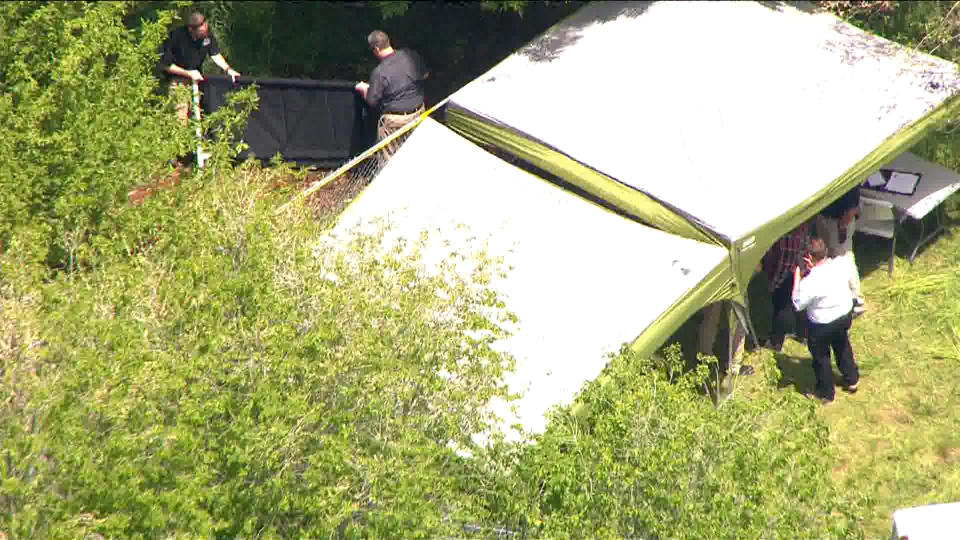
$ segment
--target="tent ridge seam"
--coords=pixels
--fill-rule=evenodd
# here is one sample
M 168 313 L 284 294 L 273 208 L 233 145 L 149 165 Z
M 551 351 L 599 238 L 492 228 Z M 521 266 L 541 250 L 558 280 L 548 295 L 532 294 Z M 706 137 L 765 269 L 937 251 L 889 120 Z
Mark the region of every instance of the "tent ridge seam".
M 528 133 L 503 123 L 496 119 L 470 109 L 452 101 L 447 105 L 467 115 L 494 125 L 499 128 L 514 134 L 553 152 L 622 186 L 642 194 L 691 223 L 694 227 L 707 235 L 716 239 L 725 247 L 731 247 L 735 241 L 730 237 L 722 233 L 704 221 L 642 189 L 626 183 L 611 175 L 570 155 L 562 150 Z

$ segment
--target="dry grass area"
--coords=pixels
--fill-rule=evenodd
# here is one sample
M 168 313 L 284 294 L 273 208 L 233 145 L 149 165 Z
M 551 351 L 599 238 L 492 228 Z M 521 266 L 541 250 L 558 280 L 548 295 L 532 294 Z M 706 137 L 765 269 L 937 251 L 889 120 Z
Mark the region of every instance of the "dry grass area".
M 339 214 L 347 204 L 357 196 L 369 182 L 365 179 L 356 177 L 351 174 L 346 174 L 312 193 L 305 201 L 313 210 L 314 215 L 319 219 L 327 219 L 332 218 Z M 299 183 L 296 187 L 298 191 L 303 191 L 313 184 L 322 180 L 329 171 L 324 171 L 320 173 L 308 175 L 305 181 Z
M 135 186 L 127 195 L 129 203 L 135 206 L 141 204 L 146 197 L 160 189 L 166 189 L 174 187 L 179 184 L 181 176 L 189 174 L 190 168 L 181 166 L 174 168 L 168 167 L 156 175 L 153 181 L 149 183 Z
M 328 219 L 337 215 L 368 183 L 367 177 L 348 173 L 315 191 L 305 201 L 318 219 Z M 194 172 L 193 166 L 181 166 L 175 168 L 165 167 L 163 171 L 157 174 L 152 182 L 136 186 L 128 193 L 128 200 L 131 205 L 139 205 L 147 197 L 158 190 L 174 188 L 184 179 L 190 177 Z M 287 191 L 292 195 L 303 191 L 321 181 L 332 171 L 327 169 L 303 170 L 295 173 L 279 172 L 267 175 L 272 183 L 274 189 Z

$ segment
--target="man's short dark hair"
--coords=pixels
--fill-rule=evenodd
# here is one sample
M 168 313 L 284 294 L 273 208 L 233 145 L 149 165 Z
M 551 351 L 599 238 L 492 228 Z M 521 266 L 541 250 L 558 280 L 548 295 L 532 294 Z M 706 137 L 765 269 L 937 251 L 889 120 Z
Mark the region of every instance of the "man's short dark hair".
M 198 12 L 194 12 L 189 16 L 187 25 L 191 28 L 197 28 L 201 26 L 206 22 L 203 14 Z
M 367 41 L 371 51 L 375 48 L 383 50 L 391 46 L 389 36 L 384 31 L 378 30 L 373 30 L 368 36 Z
M 827 254 L 826 246 L 822 238 L 814 236 L 814 237 L 810 238 L 808 245 L 808 252 L 811 258 L 814 263 L 818 262 L 826 258 Z

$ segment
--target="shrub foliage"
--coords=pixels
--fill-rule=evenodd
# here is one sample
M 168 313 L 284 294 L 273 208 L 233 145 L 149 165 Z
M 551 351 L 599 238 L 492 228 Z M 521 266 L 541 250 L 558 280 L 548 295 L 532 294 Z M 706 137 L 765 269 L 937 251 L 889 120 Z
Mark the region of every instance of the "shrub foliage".
M 749 538 L 845 538 L 858 536 L 855 496 L 848 499 L 834 488 L 829 479 L 831 463 L 827 429 L 807 399 L 793 392 L 778 392 L 776 378 L 769 378 L 753 396 L 735 395 L 716 406 L 700 391 L 710 379 L 707 366 L 685 373 L 678 347 L 673 346 L 664 358 L 646 359 L 625 351 L 608 365 L 602 377 L 586 385 L 579 398 L 580 414 L 559 410 L 537 446 L 523 449 L 518 475 L 537 507 L 536 519 L 543 521 L 543 538 L 580 538 L 585 530 L 596 538 L 722 539 Z M 766 373 L 777 373 L 771 364 Z
M 486 427 L 485 401 L 503 392 L 498 380 L 508 360 L 490 349 L 500 327 L 479 312 L 496 302 L 483 288 L 469 287 L 453 272 L 433 278 L 398 251 L 375 257 L 354 256 L 373 250 L 378 238 L 359 236 L 344 247 L 316 243 L 316 225 L 270 222 L 272 206 L 261 177 L 248 172 L 221 181 L 210 179 L 150 199 L 146 204 L 168 207 L 177 217 L 166 224 L 155 243 L 134 257 L 105 264 L 98 271 L 68 276 L 33 289 L 8 274 L 8 298 L 35 309 L 30 329 L 43 341 L 28 353 L 22 348 L 5 358 L 5 368 L 18 374 L 6 389 L 19 395 L 2 414 L 6 456 L 4 510 L 17 537 L 70 537 L 94 530 L 112 538 L 161 537 L 172 534 L 278 537 L 326 536 L 340 525 L 382 531 L 438 529 L 454 497 L 456 475 L 449 471 L 459 460 L 449 444 L 470 445 L 470 435 Z
M 0 83 L 5 87 L 0 97 L 0 162 L 5 163 L 0 175 L 0 245 L 31 253 L 36 258 L 64 266 L 85 255 L 91 236 L 114 227 L 115 215 L 110 211 L 125 201 L 125 195 L 135 184 L 149 179 L 167 160 L 186 148 L 188 136 L 165 107 L 154 72 L 158 46 L 164 35 L 169 14 L 161 14 L 160 21 L 143 23 L 137 32 L 125 28 L 121 21 L 127 5 L 122 2 L 7 2 L 0 4 Z
M 717 408 L 699 392 L 705 372 L 680 373 L 675 352 L 664 362 L 623 353 L 612 359 L 602 382 L 588 384 L 579 397 L 584 415 L 557 409 L 547 432 L 522 445 L 494 437 L 479 446 L 473 435 L 497 432 L 485 405 L 493 397 L 508 398 L 502 379 L 513 363 L 496 345 L 510 316 L 490 285 L 500 266 L 476 253 L 471 276 L 455 273 L 453 260 L 429 270 L 420 260 L 421 239 L 385 248 L 378 234 L 334 238 L 302 208 L 275 220 L 272 208 L 287 196 L 272 191 L 282 168 L 233 167 L 236 134 L 256 101 L 253 92 L 237 92 L 233 102 L 206 121 L 214 157 L 211 166 L 134 208 L 123 204 L 126 190 L 153 175 L 157 163 L 186 148 L 190 133 L 177 126 L 151 72 L 168 14 L 131 32 L 122 26 L 125 3 L 0 3 L 0 79 L 7 89 L 0 100 L 0 159 L 18 166 L 0 176 L 0 397 L 0 535 L 9 538 L 315 538 L 499 536 L 566 538 L 787 538 L 854 537 L 860 532 L 850 513 L 857 507 L 830 484 L 827 432 L 808 402 L 777 390 L 773 379 L 748 396 L 737 394 Z

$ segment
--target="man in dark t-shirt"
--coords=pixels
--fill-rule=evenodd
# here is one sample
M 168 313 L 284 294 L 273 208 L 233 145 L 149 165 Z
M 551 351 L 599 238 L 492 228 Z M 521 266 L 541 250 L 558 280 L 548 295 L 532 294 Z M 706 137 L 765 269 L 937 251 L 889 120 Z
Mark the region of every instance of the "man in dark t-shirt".
M 189 18 L 187 25 L 171 31 L 162 46 L 162 55 L 160 61 L 160 67 L 171 87 L 182 85 L 192 86 L 191 82 L 204 80 L 201 68 L 204 59 L 208 56 L 235 81 L 241 75 L 231 68 L 221 53 L 215 37 L 210 30 L 204 16 L 199 13 L 192 13 Z M 190 103 L 182 103 L 177 105 L 177 117 L 186 125 Z
M 371 108 L 379 108 L 381 113 L 378 122 L 378 141 L 383 140 L 422 114 L 424 110 L 424 92 L 423 83 L 429 76 L 429 72 L 419 54 L 409 49 L 393 49 L 388 35 L 384 31 L 376 30 L 368 35 L 368 44 L 372 52 L 379 59 L 379 64 L 371 73 L 370 82 L 360 82 L 354 87 Z M 395 140 L 378 155 L 382 162 L 389 158 L 396 150 L 400 141 Z

